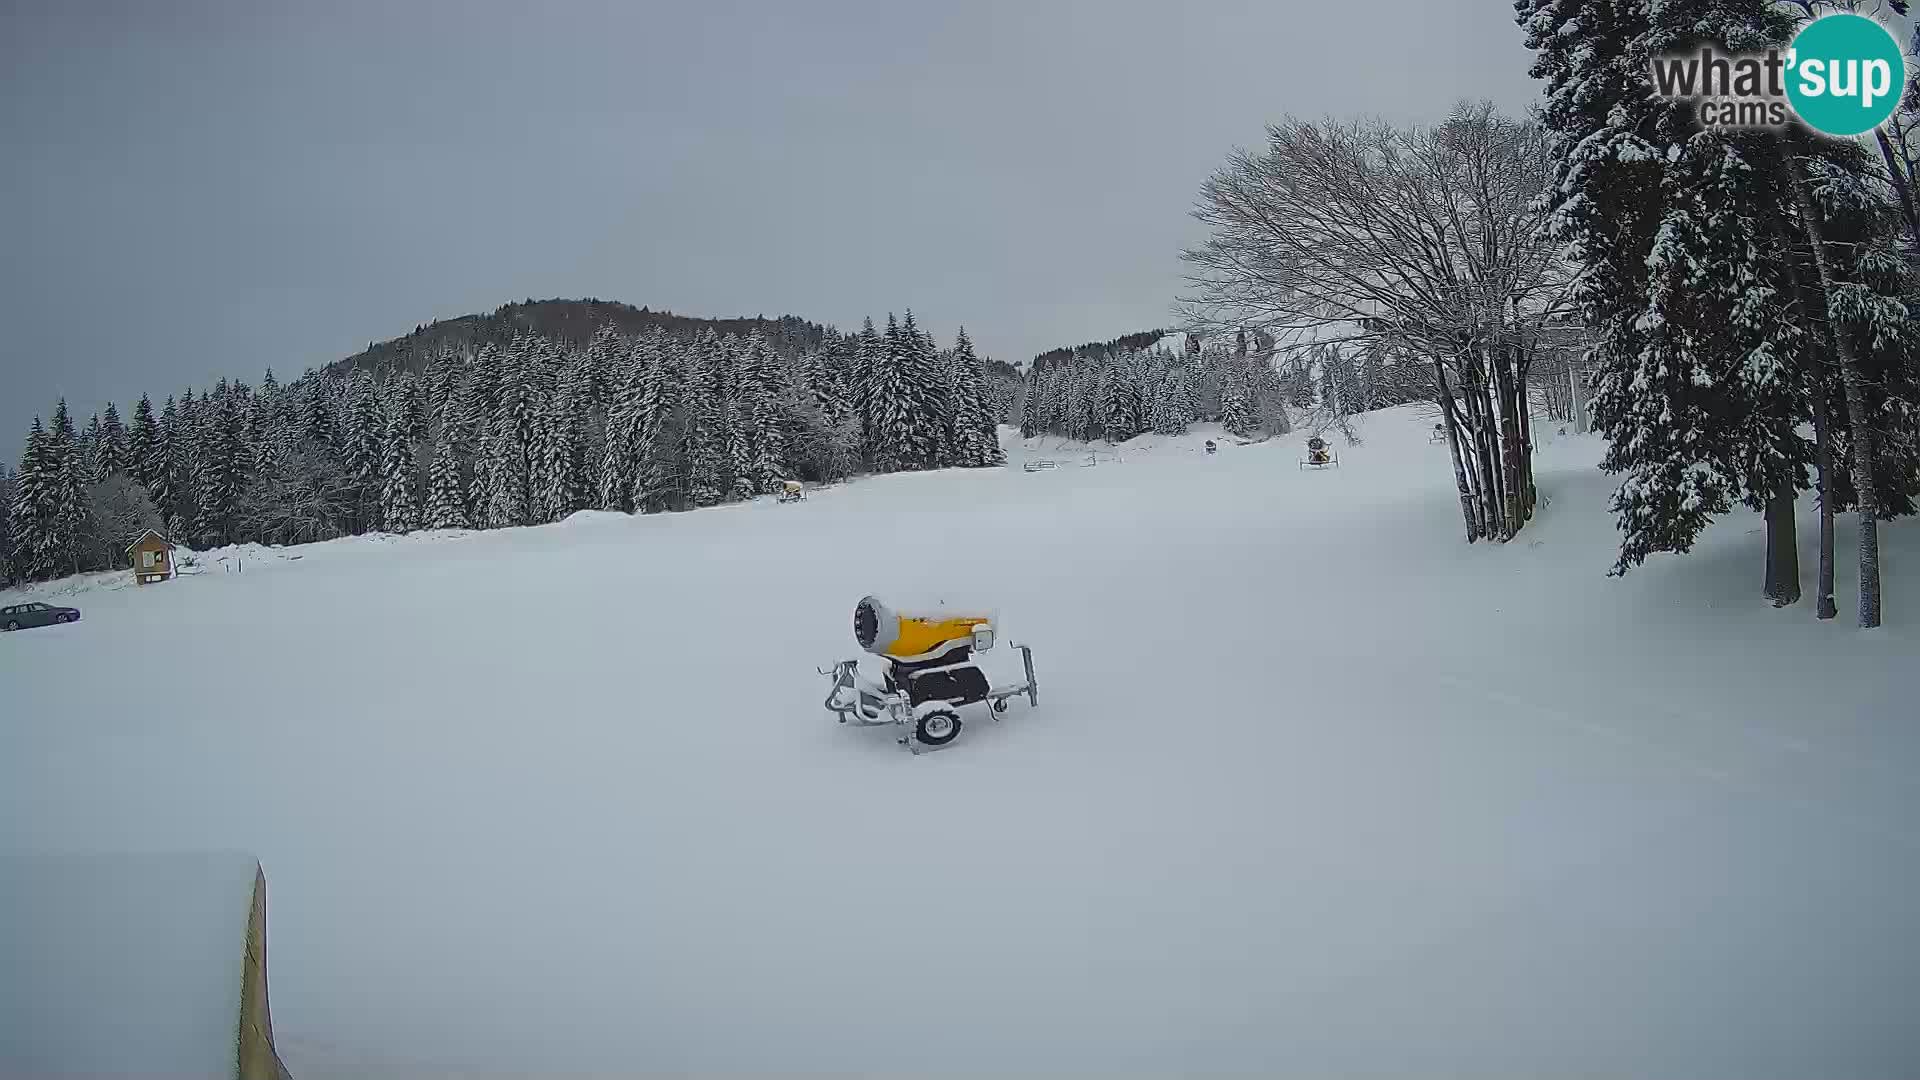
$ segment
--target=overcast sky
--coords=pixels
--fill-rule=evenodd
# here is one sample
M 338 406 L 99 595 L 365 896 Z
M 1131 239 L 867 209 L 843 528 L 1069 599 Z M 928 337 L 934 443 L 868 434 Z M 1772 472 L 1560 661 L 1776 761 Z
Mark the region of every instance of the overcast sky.
M 1437 120 L 1455 97 L 1487 97 L 1518 111 L 1536 95 L 1508 2 L 1399 0 L 1338 4 L 1132 0 L 553 2 L 0 1 L 0 451 L 14 459 L 23 425 L 65 394 L 83 422 L 100 405 L 274 368 L 284 379 L 425 323 L 527 298 L 596 296 L 698 315 L 793 314 L 842 326 L 909 307 L 944 342 L 963 322 L 987 354 L 1003 360 L 1166 323 L 1195 224 L 1185 215 L 1202 180 L 1234 145 L 1259 142 L 1263 124 L 1291 112 Z

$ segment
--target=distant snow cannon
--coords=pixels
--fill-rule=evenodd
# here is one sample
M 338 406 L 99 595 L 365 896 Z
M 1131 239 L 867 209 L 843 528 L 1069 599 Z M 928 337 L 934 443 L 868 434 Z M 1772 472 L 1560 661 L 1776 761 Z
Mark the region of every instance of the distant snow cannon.
M 974 653 L 989 651 L 996 641 L 995 615 L 989 611 L 948 609 L 943 606 L 897 609 L 870 595 L 856 604 L 853 620 L 854 637 L 863 650 L 888 661 L 883 684 L 875 684 L 860 673 L 858 659 L 844 660 L 819 672 L 834 679 L 824 707 L 839 715 L 840 722 L 866 726 L 893 724 L 912 729 L 898 740 L 915 753 L 951 744 L 963 725 L 957 709 L 965 705 L 986 702 L 996 720 L 1008 709 L 1007 699 L 1024 694 L 1037 707 L 1037 689 L 1030 647 L 1009 642 L 1022 655 L 1025 681 L 996 687 L 972 658 Z

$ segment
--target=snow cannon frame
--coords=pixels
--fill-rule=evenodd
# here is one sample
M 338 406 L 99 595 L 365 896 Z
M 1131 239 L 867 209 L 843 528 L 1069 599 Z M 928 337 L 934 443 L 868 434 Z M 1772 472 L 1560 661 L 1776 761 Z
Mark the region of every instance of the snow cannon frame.
M 834 680 L 823 705 L 843 723 L 858 726 L 896 725 L 909 731 L 896 740 L 915 754 L 951 745 L 963 726 L 958 710 L 964 705 L 987 703 L 996 723 L 1008 707 L 1008 699 L 1025 694 L 1031 707 L 1037 707 L 1037 685 L 1030 646 L 1008 642 L 1023 655 L 1024 682 L 993 687 L 984 671 L 972 659 L 973 652 L 990 650 L 997 638 L 992 614 L 936 610 L 900 611 L 869 595 L 855 605 L 854 636 L 864 651 L 885 658 L 889 665 L 882 684 L 861 674 L 857 657 L 817 671 Z

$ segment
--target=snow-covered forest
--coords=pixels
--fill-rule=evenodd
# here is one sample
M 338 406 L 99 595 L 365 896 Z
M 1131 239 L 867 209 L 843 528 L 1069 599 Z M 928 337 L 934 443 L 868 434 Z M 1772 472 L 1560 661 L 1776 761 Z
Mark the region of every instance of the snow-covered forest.
M 626 336 L 604 326 L 583 349 L 527 332 L 502 345 L 442 349 L 419 373 L 338 365 L 280 385 L 270 370 L 257 386 L 225 380 L 206 392 L 137 400 L 128 419 L 111 403 L 80 427 L 64 399 L 28 432 L 19 472 L 0 471 L 0 579 L 38 580 L 123 565 L 122 547 L 149 527 L 197 548 L 242 542 L 302 543 L 374 531 L 507 527 L 556 521 L 584 508 L 649 513 L 709 506 L 771 492 L 783 480 L 831 481 L 859 473 L 996 465 L 1002 460 L 996 430 L 1017 396 L 1005 378 L 991 375 L 962 328 L 951 348 L 939 348 L 909 314 L 849 335 L 829 330 L 820 345 L 782 355 L 768 335 L 676 334 L 657 328 Z
M 1286 434 L 1297 419 L 1329 424 L 1368 411 L 1431 398 L 1429 373 L 1415 365 L 1394 365 L 1383 348 L 1350 351 L 1334 348 L 1315 349 L 1289 364 L 1276 354 L 1273 338 L 1261 333 L 1250 337 L 1243 327 L 1217 345 L 1204 345 L 1194 336 L 1179 353 L 1169 348 L 1084 348 L 1042 355 L 1030 365 L 1020 412 L 1022 435 L 1056 434 L 1079 440 L 1122 442 L 1149 431 L 1164 435 L 1182 434 L 1194 423 L 1219 423 L 1229 433 L 1247 438 Z

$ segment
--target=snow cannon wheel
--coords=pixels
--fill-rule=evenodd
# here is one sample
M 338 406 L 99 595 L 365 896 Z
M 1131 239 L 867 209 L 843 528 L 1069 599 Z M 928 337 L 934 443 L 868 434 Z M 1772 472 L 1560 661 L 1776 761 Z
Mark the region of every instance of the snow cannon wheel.
M 963 724 L 957 712 L 947 709 L 929 710 L 919 718 L 916 725 L 915 738 L 926 746 L 942 746 L 953 741 L 958 735 Z
M 1005 714 L 1010 706 L 1005 698 L 999 698 L 992 702 L 991 709 L 994 714 Z

